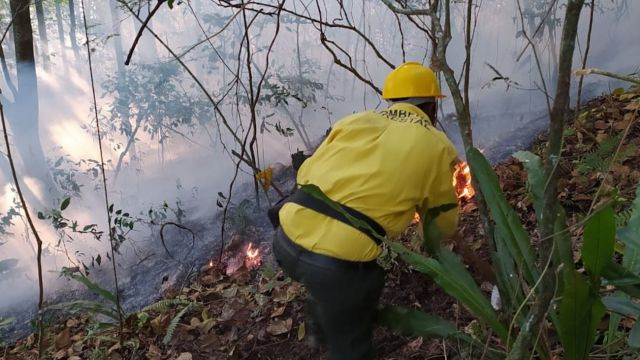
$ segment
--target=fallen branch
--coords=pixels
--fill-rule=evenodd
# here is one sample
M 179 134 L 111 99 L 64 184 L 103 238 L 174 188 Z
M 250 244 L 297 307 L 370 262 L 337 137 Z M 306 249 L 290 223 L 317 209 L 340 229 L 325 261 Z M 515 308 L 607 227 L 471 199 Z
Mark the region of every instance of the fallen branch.
M 625 76 L 595 68 L 589 68 L 585 69 L 580 69 L 575 71 L 575 75 L 583 77 L 590 74 L 595 74 L 616 79 L 635 84 L 640 86 L 640 79 L 629 76 Z

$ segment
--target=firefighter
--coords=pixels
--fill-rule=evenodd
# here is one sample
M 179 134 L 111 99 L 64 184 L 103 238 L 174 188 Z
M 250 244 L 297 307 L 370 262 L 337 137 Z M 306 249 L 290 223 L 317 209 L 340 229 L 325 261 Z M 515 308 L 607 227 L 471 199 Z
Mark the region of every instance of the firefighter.
M 390 102 L 390 106 L 384 110 L 363 112 L 348 116 L 337 122 L 327 137 L 311 157 L 302 164 L 297 175 L 297 184 L 314 184 L 352 216 L 367 223 L 380 236 L 400 234 L 411 222 L 416 212 L 458 202 L 452 183 L 453 165 L 457 158 L 457 151 L 445 134 L 434 127 L 438 99 L 443 97 L 435 75 L 430 69 L 416 62 L 407 62 L 394 69 L 385 80 L 383 98 Z M 274 256 L 287 275 L 304 285 L 308 293 L 307 308 L 307 337 L 320 344 L 327 346 L 330 360 L 345 359 L 373 359 L 372 333 L 374 318 L 384 283 L 384 271 L 375 261 L 382 251 L 380 242 L 370 230 L 356 227 L 339 211 L 303 191 L 297 191 L 281 206 L 273 247 Z M 436 224 L 444 236 L 451 236 L 457 227 L 458 217 L 457 207 L 436 217 Z

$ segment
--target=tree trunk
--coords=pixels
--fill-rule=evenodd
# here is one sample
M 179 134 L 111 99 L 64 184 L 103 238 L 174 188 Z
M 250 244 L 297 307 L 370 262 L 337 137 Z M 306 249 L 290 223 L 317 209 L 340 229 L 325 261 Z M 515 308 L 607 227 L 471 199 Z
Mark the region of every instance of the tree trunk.
M 70 26 L 69 34 L 70 36 L 71 46 L 74 52 L 74 55 L 77 59 L 79 55 L 79 48 L 77 43 L 76 32 L 77 32 L 76 27 L 77 21 L 76 23 L 75 7 L 74 0 L 69 0 L 68 4 L 69 6 L 69 20 Z
M 49 168 L 43 150 L 39 133 L 39 119 L 38 115 L 39 106 L 37 81 L 33 45 L 33 38 L 29 6 L 30 0 L 10 0 L 11 13 L 14 18 L 13 24 L 17 75 L 17 92 L 14 103 L 7 107 L 7 111 L 13 136 L 14 143 L 22 160 L 24 168 L 24 174 L 42 182 L 46 190 L 42 197 L 50 196 L 49 191 L 56 190 L 49 172 Z M 47 203 L 46 198 L 42 202 Z
M 556 270 L 559 264 L 552 262 L 548 270 L 542 271 L 551 256 L 554 240 L 560 240 L 561 236 L 554 237 L 554 225 L 557 218 L 560 205 L 557 198 L 557 185 L 558 177 L 556 164 L 560 159 L 565 119 L 569 109 L 571 70 L 579 19 L 585 0 L 570 0 L 567 5 L 561 41 L 558 70 L 557 89 L 550 115 L 550 133 L 544 161 L 544 168 L 545 176 L 548 180 L 544 195 L 544 203 L 541 220 L 538 226 L 542 241 L 539 249 L 538 268 L 543 275 L 535 302 L 516 340 L 512 351 L 507 358 L 512 360 L 528 359 L 534 336 L 544 320 L 554 295 Z M 562 244 L 557 247 L 567 247 Z
M 61 57 L 63 62 L 61 63 L 65 65 L 64 68 L 66 72 L 67 67 L 66 66 L 67 61 L 66 56 L 66 52 L 64 38 L 64 34 L 63 21 L 60 3 L 56 0 L 54 1 L 55 5 L 55 10 L 56 20 L 58 35 L 60 50 Z
M 46 69 L 48 67 L 49 59 L 48 39 L 44 14 L 43 5 L 43 0 L 35 0 L 35 5 L 37 20 L 38 28 L 38 32 L 41 42 L 41 54 L 43 61 L 43 65 Z

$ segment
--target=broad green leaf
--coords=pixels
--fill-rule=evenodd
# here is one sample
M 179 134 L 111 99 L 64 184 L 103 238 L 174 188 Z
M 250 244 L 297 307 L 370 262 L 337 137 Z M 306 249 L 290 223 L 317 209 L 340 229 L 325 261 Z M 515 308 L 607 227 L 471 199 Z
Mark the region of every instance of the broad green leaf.
M 501 299 L 502 309 L 510 318 L 513 313 L 523 299 L 521 288 L 513 259 L 508 251 L 504 240 L 496 239 L 496 251 L 492 255 L 492 262 L 494 266 L 496 275 L 496 280 Z M 495 236 L 501 236 L 497 234 Z
M 70 197 L 66 197 L 62 202 L 60 208 L 61 211 L 64 211 L 70 204 Z
M 605 313 L 605 309 L 597 293 L 592 290 L 589 281 L 576 271 L 572 271 L 572 279 L 566 283 L 560 304 L 559 312 L 558 331 L 564 351 L 564 360 L 582 360 L 586 359 L 594 342 L 597 331 L 597 326 Z
M 472 173 L 486 199 L 490 199 L 487 203 L 492 217 L 496 224 L 496 239 L 503 239 L 505 244 L 514 260 L 527 281 L 532 284 L 538 279 L 539 274 L 535 264 L 535 259 L 528 234 L 521 223 L 518 215 L 508 203 L 504 195 L 500 189 L 498 178 L 494 170 L 484 156 L 476 148 L 469 148 L 467 152 L 467 157 Z
M 437 316 L 431 315 L 422 311 L 393 306 L 386 307 L 378 311 L 377 321 L 395 331 L 407 336 L 420 336 L 428 338 L 432 337 L 449 338 L 456 342 L 463 342 L 477 349 L 478 355 L 485 354 L 485 359 L 504 359 L 504 354 L 491 348 L 487 348 L 485 344 L 465 334 L 460 333 L 453 323 Z
M 483 322 L 493 329 L 501 339 L 506 340 L 507 336 L 507 330 L 500 322 L 496 313 L 488 300 L 477 285 L 457 256 L 451 252 L 445 249 L 441 249 L 439 260 L 425 257 L 411 251 L 398 242 L 385 241 L 391 249 L 400 255 L 402 259 L 411 265 L 415 269 L 428 275 L 446 292 L 462 303 L 466 307 Z
M 0 260 L 0 273 L 2 273 L 10 270 L 15 268 L 17 265 L 19 261 L 17 259 L 13 258 L 9 258 L 9 259 Z
M 602 297 L 602 302 L 608 310 L 624 315 L 631 316 L 640 316 L 640 304 L 635 303 L 629 298 L 620 297 L 614 296 L 608 296 L 603 298 Z
M 114 304 L 117 304 L 117 300 L 115 294 L 101 287 L 82 274 L 66 273 L 65 275 L 79 282 L 84 285 L 87 289 L 91 291 Z
M 67 302 L 46 306 L 46 310 L 61 310 L 73 313 L 89 313 L 95 315 L 103 315 L 108 317 L 116 321 L 120 320 L 119 319 L 117 311 L 101 303 L 96 301 L 80 300 L 75 301 Z
M 615 242 L 615 218 L 612 206 L 608 206 L 595 213 L 587 222 L 584 229 L 584 240 L 581 253 L 585 267 L 595 282 L 600 277 L 604 269 L 611 261 L 613 255 Z
M 434 257 L 438 258 L 442 241 L 442 235 L 435 222 L 435 218 L 441 214 L 456 208 L 459 205 L 451 203 L 452 204 L 445 204 L 434 208 L 428 209 L 421 215 L 421 220 L 423 228 L 424 246 L 430 254 L 434 254 Z
M 544 174 L 542 162 L 538 156 L 528 151 L 520 151 L 513 154 L 513 157 L 520 161 L 527 170 L 528 180 L 528 190 L 532 196 L 533 200 L 533 205 L 539 222 L 542 213 L 544 193 L 545 189 L 546 181 Z
M 625 243 L 626 247 L 623 260 L 623 265 L 635 273 L 640 275 L 640 185 L 637 186 L 635 199 L 632 204 L 632 214 L 626 226 L 617 230 L 617 237 Z
M 640 322 L 636 322 L 629 334 L 628 343 L 630 347 L 636 349 L 640 348 Z
M 619 264 L 611 261 L 604 269 L 602 275 L 607 281 L 609 284 L 616 285 L 619 290 L 633 297 L 640 298 L 640 287 L 638 285 L 640 278 L 629 270 Z
M 4 319 L 0 318 L 0 328 L 5 327 L 11 324 L 16 320 L 15 317 L 11 317 Z
M 377 318 L 379 322 L 388 327 L 405 335 L 421 336 L 426 337 L 440 337 L 445 338 L 457 333 L 457 329 L 455 325 L 449 321 L 437 316 L 431 315 L 421 311 L 403 308 L 402 307 L 386 307 L 379 311 Z
M 563 264 L 560 280 L 558 283 L 558 292 L 561 294 L 564 288 L 564 284 L 573 271 L 574 267 L 572 244 L 570 233 L 567 228 L 566 213 L 565 209 L 560 205 L 558 203 L 558 215 L 555 220 L 554 227 L 554 240 L 555 244 L 554 248 L 553 259 L 557 264 Z

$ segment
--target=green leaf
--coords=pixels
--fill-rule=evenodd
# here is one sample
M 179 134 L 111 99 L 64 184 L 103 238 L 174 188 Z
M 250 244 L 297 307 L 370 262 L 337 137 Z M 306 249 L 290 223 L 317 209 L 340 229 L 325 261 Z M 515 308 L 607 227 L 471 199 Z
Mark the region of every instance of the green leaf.
M 608 296 L 601 299 L 607 309 L 613 312 L 628 316 L 640 316 L 640 304 L 633 302 L 630 298 L 626 298 L 614 296 Z
M 111 292 L 101 287 L 82 274 L 68 273 L 68 271 L 65 275 L 79 282 L 85 286 L 89 290 L 114 304 L 118 305 L 117 304 L 117 299 L 115 295 Z
M 629 270 L 619 264 L 614 262 L 610 262 L 603 271 L 602 276 L 607 280 L 609 284 L 616 285 L 620 291 L 622 291 L 627 294 L 634 297 L 640 297 L 640 286 L 636 285 L 639 283 L 640 278 Z
M 61 211 L 64 211 L 70 204 L 70 197 L 66 197 L 62 202 L 60 208 Z
M 446 204 L 433 208 L 428 209 L 421 215 L 421 219 L 423 228 L 423 236 L 424 246 L 430 254 L 433 254 L 437 259 L 439 256 L 442 239 L 442 235 L 434 220 L 437 216 L 450 210 L 454 209 L 459 205 L 451 203 L 450 204 Z
M 485 344 L 469 336 L 458 331 L 456 327 L 452 322 L 436 316 L 428 314 L 422 311 L 393 306 L 380 309 L 376 318 L 379 323 L 395 331 L 408 336 L 419 336 L 429 338 L 433 337 L 448 338 L 457 343 L 466 343 L 475 349 L 479 354 L 467 354 L 470 355 L 478 355 L 477 359 L 483 354 L 483 359 L 504 359 L 505 354 L 494 349 L 485 347 Z
M 476 180 L 481 191 L 487 199 L 492 199 L 487 203 L 492 217 L 496 224 L 496 241 L 503 240 L 510 254 L 527 281 L 532 284 L 538 279 L 539 274 L 535 264 L 535 259 L 528 234 L 522 225 L 519 216 L 508 203 L 504 195 L 500 189 L 498 178 L 494 170 L 484 156 L 476 148 L 469 148 L 467 152 L 467 157 L 472 173 Z
M 584 229 L 584 240 L 581 252 L 583 261 L 586 269 L 594 280 L 599 279 L 604 269 L 611 261 L 613 255 L 615 243 L 615 218 L 612 206 L 608 206 L 595 213 L 587 222 Z
M 449 321 L 437 316 L 431 315 L 421 311 L 403 308 L 394 306 L 392 307 L 386 307 L 379 311 L 377 319 L 382 324 L 405 335 L 421 336 L 426 337 L 438 337 L 445 338 L 457 333 L 457 329 L 455 325 Z
M 523 165 L 527 171 L 528 179 L 528 190 L 532 196 L 533 200 L 533 204 L 537 217 L 538 221 L 540 221 L 540 217 L 542 213 L 543 205 L 543 201 L 546 182 L 541 159 L 536 155 L 528 151 L 520 151 L 513 154 L 513 157 L 522 162 Z
M 17 266 L 19 261 L 17 259 L 13 258 L 9 258 L 9 259 L 0 260 L 0 273 L 2 273 L 13 269 Z
M 118 322 L 119 318 L 116 310 L 96 301 L 80 300 L 75 301 L 67 302 L 46 306 L 46 310 L 61 310 L 73 313 L 89 313 L 95 315 L 103 315 L 108 317 Z
M 0 317 L 0 328 L 5 327 L 11 324 L 16 320 L 15 317 L 8 317 L 10 318 L 2 319 Z
M 572 279 L 566 283 L 560 304 L 559 311 L 558 331 L 564 350 L 564 360 L 582 360 L 586 359 L 594 342 L 597 331 L 597 326 L 605 313 L 605 309 L 597 293 L 592 290 L 589 281 L 576 271 L 572 271 Z
M 386 241 L 390 248 L 415 269 L 428 275 L 446 292 L 462 303 L 466 307 L 483 322 L 493 329 L 500 338 L 506 341 L 507 335 L 507 329 L 501 324 L 495 311 L 488 300 L 474 281 L 466 269 L 464 265 L 455 254 L 445 249 L 441 249 L 439 260 L 422 256 L 411 251 L 401 244 L 393 241 Z
M 640 322 L 636 322 L 629 334 L 628 343 L 630 347 L 636 349 L 640 348 Z

